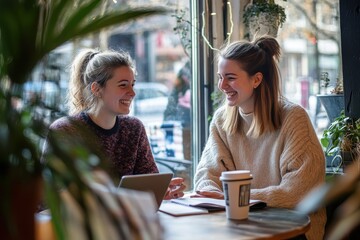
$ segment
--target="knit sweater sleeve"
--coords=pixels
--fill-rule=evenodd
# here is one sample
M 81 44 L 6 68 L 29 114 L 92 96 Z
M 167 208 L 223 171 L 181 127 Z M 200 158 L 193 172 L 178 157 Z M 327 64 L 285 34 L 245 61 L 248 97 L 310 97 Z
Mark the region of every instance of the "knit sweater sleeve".
M 69 133 L 73 134 L 75 130 L 68 118 L 69 117 L 63 117 L 59 119 L 58 119 L 52 123 L 49 127 L 48 134 L 51 132 L 64 133 L 62 134 L 57 136 L 59 142 L 59 137 L 62 137 L 62 140 L 65 141 L 68 139 L 64 137 Z M 48 155 L 50 151 L 51 153 L 51 146 L 49 142 L 49 135 L 47 135 L 45 139 L 44 143 L 42 147 L 42 154 L 41 158 L 42 162 L 46 162 L 47 153 Z
M 229 148 L 226 142 L 226 138 L 223 136 L 223 132 L 221 129 L 222 119 L 221 117 L 222 113 L 221 109 L 214 114 L 213 119 L 210 125 L 210 133 L 206 144 L 201 156 L 201 159 L 197 167 L 196 173 L 194 177 L 195 190 L 212 191 L 222 191 L 221 182 L 219 177 L 223 171 L 235 170 L 235 168 Z
M 281 181 L 279 185 L 266 187 L 261 189 L 251 189 L 251 199 L 258 199 L 267 202 L 269 206 L 291 208 L 295 207 L 304 196 L 312 189 L 316 186 L 324 182 L 325 176 L 325 161 L 323 152 L 321 146 L 307 114 L 304 109 L 299 106 L 294 106 L 289 112 L 285 118 L 279 134 L 284 140 L 284 144 L 280 159 L 280 171 Z

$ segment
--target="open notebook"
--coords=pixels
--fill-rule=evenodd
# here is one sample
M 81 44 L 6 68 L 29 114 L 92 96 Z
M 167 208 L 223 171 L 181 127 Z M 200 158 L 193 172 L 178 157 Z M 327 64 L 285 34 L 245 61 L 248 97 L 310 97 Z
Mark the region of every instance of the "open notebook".
M 175 216 L 182 216 L 200 214 L 206 214 L 210 212 L 217 211 L 225 211 L 225 199 L 201 198 L 196 198 L 184 197 L 182 198 L 174 199 L 165 202 L 161 205 L 159 210 L 165 213 Z M 250 200 L 250 210 L 261 209 L 266 207 L 268 205 L 264 202 L 259 200 Z

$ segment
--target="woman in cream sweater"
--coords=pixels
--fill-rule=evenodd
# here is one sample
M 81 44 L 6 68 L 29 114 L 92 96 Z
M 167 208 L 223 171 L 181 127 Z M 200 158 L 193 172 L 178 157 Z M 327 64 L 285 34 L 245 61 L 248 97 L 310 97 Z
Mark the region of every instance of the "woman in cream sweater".
M 324 182 L 325 178 L 325 161 L 322 149 L 307 113 L 303 108 L 284 99 L 280 93 L 280 77 L 277 63 L 280 56 L 280 46 L 274 38 L 265 36 L 251 42 L 241 41 L 231 43 L 221 50 L 218 59 L 219 88 L 226 96 L 226 103 L 215 112 L 210 128 L 210 134 L 195 175 L 195 188 L 197 196 L 219 198 L 223 198 L 222 186 L 219 178 L 222 171 L 246 169 L 251 171 L 253 178 L 251 185 L 251 198 L 265 201 L 270 207 L 294 208 L 308 192 L 316 186 Z M 307 239 L 322 239 L 326 220 L 326 213 L 323 209 L 311 215 L 311 228 L 306 235 Z

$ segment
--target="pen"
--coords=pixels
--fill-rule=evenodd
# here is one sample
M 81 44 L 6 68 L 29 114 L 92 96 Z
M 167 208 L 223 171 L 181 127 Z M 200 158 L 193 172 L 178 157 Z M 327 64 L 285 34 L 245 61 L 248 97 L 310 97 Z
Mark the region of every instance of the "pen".
M 220 160 L 227 172 L 228 171 L 230 170 L 227 168 L 223 159 Z

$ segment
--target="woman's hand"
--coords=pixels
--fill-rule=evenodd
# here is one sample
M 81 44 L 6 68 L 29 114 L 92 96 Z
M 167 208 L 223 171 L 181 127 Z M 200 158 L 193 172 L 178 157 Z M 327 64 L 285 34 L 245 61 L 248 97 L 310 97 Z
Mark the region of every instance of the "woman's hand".
M 189 196 L 194 198 L 199 197 L 213 198 L 218 199 L 224 199 L 224 195 L 223 192 L 219 191 L 196 191 L 196 193 Z
M 184 196 L 183 190 L 184 191 L 186 187 L 183 183 L 185 179 L 177 177 L 175 178 L 173 178 L 170 183 L 167 191 L 165 195 L 164 199 L 167 200 L 175 198 L 178 198 Z

